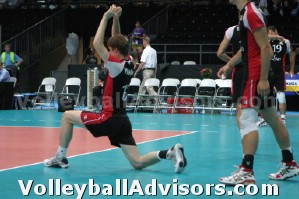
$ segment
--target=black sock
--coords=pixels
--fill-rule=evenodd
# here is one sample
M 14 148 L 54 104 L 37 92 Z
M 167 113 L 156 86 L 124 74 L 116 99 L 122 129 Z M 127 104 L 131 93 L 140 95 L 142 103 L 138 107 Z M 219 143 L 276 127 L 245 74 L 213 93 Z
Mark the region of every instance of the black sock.
M 166 155 L 168 151 L 169 150 L 161 150 L 163 151 L 159 151 L 158 155 L 160 159 L 166 159 Z
M 287 162 L 285 163 L 292 162 L 294 160 L 293 157 L 292 151 L 291 153 L 290 150 L 284 149 L 283 151 L 282 149 L 282 154 L 283 162 Z
M 243 166 L 248 169 L 253 169 L 254 156 L 252 155 L 250 155 L 246 154 L 246 156 L 245 154 L 242 162 L 242 166 Z

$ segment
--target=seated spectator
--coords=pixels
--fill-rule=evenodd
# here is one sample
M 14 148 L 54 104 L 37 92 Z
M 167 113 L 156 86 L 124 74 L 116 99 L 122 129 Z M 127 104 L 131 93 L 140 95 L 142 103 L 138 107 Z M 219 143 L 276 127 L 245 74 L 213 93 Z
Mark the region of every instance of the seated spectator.
M 99 102 L 101 102 L 101 98 L 103 94 L 104 84 L 105 81 L 107 77 L 107 70 L 105 67 L 104 69 L 100 69 L 98 75 L 98 86 L 95 86 L 93 89 L 93 105 L 96 105 L 96 101 L 98 101 L 95 99 L 99 99 Z
M 9 82 L 10 80 L 10 75 L 8 71 L 4 68 L 3 69 L 3 64 L 4 63 L 0 62 L 0 82 Z
M 97 59 L 94 55 L 95 51 L 93 50 L 95 49 L 89 48 L 87 50 L 87 56 L 83 62 L 83 64 L 96 64 L 94 65 L 98 64 L 98 60 Z

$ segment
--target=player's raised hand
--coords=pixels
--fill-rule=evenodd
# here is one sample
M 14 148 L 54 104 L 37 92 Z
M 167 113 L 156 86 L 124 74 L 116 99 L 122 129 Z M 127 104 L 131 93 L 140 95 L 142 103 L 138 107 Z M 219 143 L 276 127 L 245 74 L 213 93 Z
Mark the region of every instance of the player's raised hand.
M 113 5 L 113 7 L 114 17 L 119 18 L 121 16 L 122 12 L 122 8 L 118 6 Z
M 114 16 L 113 7 L 114 6 L 110 6 L 110 8 L 105 12 L 103 17 L 107 18 L 108 19 L 112 18 Z

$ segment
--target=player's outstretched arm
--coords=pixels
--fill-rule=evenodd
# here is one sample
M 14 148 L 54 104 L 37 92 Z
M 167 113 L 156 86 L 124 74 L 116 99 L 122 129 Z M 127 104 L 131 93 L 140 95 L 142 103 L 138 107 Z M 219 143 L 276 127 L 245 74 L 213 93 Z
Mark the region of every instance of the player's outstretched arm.
M 114 5 L 112 5 L 112 9 L 114 13 L 113 18 L 112 32 L 112 36 L 116 35 L 117 34 L 121 34 L 121 31 L 119 19 L 122 13 L 122 9 L 121 7 L 117 7 Z
M 105 12 L 103 16 L 97 31 L 94 39 L 93 44 L 95 49 L 99 54 L 104 62 L 105 63 L 107 62 L 109 57 L 109 53 L 107 49 L 104 44 L 104 40 L 105 32 L 107 25 L 109 19 L 113 17 L 114 14 L 112 6 L 111 6 L 108 11 Z

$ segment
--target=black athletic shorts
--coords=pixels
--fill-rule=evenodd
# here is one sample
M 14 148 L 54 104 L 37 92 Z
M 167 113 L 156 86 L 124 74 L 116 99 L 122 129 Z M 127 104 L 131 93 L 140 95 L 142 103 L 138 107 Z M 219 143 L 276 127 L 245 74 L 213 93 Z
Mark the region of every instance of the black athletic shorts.
M 107 136 L 108 136 L 109 139 L 111 144 L 115 146 L 120 147 L 120 144 L 129 145 L 136 145 L 135 141 L 132 135 L 132 126 L 130 121 L 127 115 L 126 114 L 122 114 L 100 113 L 96 113 L 84 111 L 81 114 L 81 119 L 83 123 L 86 127 L 91 133 L 94 137 Z
M 242 90 L 242 86 L 243 70 L 243 66 L 241 65 L 233 68 L 232 79 L 232 102 L 235 103 L 241 103 Z
M 286 87 L 285 73 L 282 71 L 280 72 L 273 72 L 272 77 L 273 75 L 273 84 L 276 90 L 279 91 L 285 91 Z

